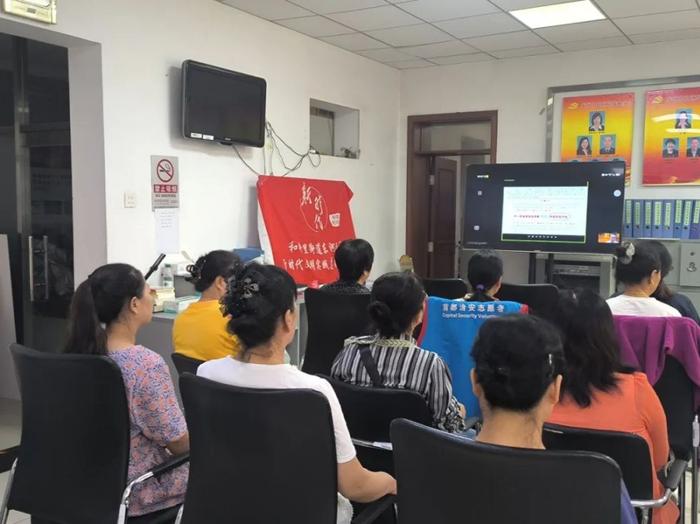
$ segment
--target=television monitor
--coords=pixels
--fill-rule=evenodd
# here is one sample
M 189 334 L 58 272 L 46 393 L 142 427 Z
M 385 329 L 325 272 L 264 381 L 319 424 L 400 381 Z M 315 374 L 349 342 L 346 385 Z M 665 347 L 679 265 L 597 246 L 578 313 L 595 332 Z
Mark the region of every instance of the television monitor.
M 605 162 L 496 164 L 469 166 L 467 172 L 463 243 L 464 247 L 473 249 L 484 248 L 525 251 L 596 253 L 612 253 L 620 243 L 622 234 L 625 184 L 625 163 L 621 161 Z
M 261 148 L 264 144 L 266 93 L 266 81 L 260 78 L 193 61 L 188 60 L 182 63 L 182 113 L 183 135 L 187 138 L 212 141 L 227 144 L 238 143 Z

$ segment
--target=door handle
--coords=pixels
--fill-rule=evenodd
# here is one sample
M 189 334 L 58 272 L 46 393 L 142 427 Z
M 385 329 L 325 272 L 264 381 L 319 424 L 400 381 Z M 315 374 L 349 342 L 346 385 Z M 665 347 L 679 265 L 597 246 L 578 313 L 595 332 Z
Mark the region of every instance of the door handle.
M 49 269 L 48 246 L 48 236 L 44 234 L 43 238 L 44 254 L 44 273 L 45 277 L 44 282 L 44 298 L 47 302 L 49 299 L 49 273 L 50 267 Z
M 29 286 L 30 302 L 34 302 L 34 270 L 33 255 L 34 257 L 33 248 L 33 236 L 30 235 L 28 238 L 28 264 L 29 282 Z

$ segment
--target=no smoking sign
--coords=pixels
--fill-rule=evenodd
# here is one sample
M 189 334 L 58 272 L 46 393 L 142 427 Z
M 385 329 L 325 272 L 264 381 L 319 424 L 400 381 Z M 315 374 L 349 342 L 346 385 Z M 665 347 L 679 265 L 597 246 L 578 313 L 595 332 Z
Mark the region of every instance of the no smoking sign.
M 151 156 L 151 175 L 152 197 L 152 208 L 179 208 L 179 173 L 178 158 L 170 156 Z

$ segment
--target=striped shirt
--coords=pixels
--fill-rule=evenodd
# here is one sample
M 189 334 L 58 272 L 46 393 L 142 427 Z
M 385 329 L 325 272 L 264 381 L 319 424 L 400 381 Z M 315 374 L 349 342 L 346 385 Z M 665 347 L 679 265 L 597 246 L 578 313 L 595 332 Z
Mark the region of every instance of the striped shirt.
M 373 386 L 372 381 L 361 360 L 359 347 L 363 345 L 369 346 L 384 387 L 413 390 L 420 394 L 427 402 L 432 412 L 435 426 L 446 431 L 455 432 L 464 430 L 464 421 L 459 411 L 459 404 L 452 391 L 452 381 L 450 373 L 444 362 L 437 354 L 420 348 L 412 337 L 404 335 L 396 339 L 385 339 L 375 335 L 347 339 L 343 350 L 338 354 L 331 368 L 332 377 L 348 383 L 364 386 Z

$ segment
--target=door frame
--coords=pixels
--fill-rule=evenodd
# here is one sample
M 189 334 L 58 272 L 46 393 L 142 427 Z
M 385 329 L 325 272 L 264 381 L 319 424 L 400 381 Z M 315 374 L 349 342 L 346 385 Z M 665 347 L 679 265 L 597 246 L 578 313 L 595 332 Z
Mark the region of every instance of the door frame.
M 496 163 L 498 110 L 463 112 L 421 115 L 412 115 L 407 117 L 407 175 L 406 208 L 406 253 L 413 258 L 414 270 L 418 275 L 427 276 L 429 268 L 429 257 L 428 244 L 430 240 L 428 227 L 430 212 L 430 166 L 435 165 L 430 159 L 439 156 L 490 155 L 491 163 Z M 466 149 L 421 152 L 416 150 L 420 140 L 419 129 L 437 124 L 465 124 L 487 122 L 491 125 L 491 147 L 486 149 Z

